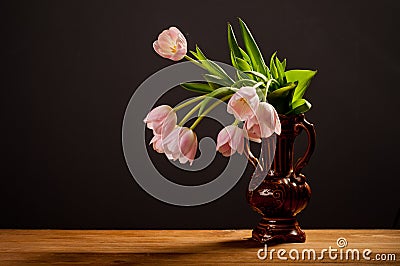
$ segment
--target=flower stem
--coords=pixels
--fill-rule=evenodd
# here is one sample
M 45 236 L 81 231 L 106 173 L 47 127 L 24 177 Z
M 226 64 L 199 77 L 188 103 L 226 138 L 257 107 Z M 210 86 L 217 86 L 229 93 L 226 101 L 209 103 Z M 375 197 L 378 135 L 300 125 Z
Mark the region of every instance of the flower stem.
M 203 96 L 199 96 L 192 99 L 179 105 L 174 107 L 173 110 L 176 111 L 177 111 L 187 106 L 204 98 L 208 96 L 206 95 L 201 95 Z
M 265 92 L 263 96 L 263 102 L 266 102 L 267 95 L 269 88 L 272 83 L 272 82 L 276 82 L 276 83 L 278 82 L 274 79 L 269 79 L 271 80 L 268 80 L 265 87 L 266 87 L 265 90 Z
M 192 131 L 195 128 L 206 115 L 217 106 L 226 100 L 232 97 L 234 95 L 232 94 L 230 95 L 228 95 L 215 102 L 200 115 L 193 124 L 190 128 Z
M 248 140 L 246 143 L 246 148 L 245 146 L 244 152 L 247 158 L 255 168 L 260 167 L 260 170 L 263 171 L 263 168 L 259 161 L 252 153 L 250 147 Z
M 201 63 L 187 55 L 185 55 L 184 58 L 189 61 L 193 63 L 202 68 L 206 69 Z
M 189 119 L 191 115 L 199 109 L 202 103 L 201 101 L 200 103 L 199 103 L 186 114 L 178 125 L 181 126 L 183 126 L 188 119 Z

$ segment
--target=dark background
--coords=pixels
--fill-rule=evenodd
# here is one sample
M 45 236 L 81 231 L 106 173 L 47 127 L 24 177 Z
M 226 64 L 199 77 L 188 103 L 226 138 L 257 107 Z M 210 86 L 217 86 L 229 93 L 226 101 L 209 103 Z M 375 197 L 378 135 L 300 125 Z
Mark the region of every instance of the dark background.
M 177 207 L 160 202 L 145 193 L 135 182 L 125 164 L 121 144 L 121 125 L 126 106 L 136 87 L 151 74 L 173 63 L 156 55 L 152 49 L 152 43 L 163 29 L 175 24 L 183 31 L 192 50 L 197 42 L 211 59 L 229 63 L 225 22 L 230 21 L 238 28 L 236 17 L 241 16 L 252 30 L 267 59 L 277 49 L 281 58 L 288 58 L 288 68 L 319 69 L 318 73 L 306 95 L 314 107 L 306 116 L 317 126 L 317 148 L 309 166 L 304 170 L 313 191 L 309 207 L 298 217 L 304 228 L 389 228 L 399 226 L 395 221 L 399 208 L 399 127 L 398 117 L 400 89 L 398 79 L 400 72 L 398 31 L 400 6 L 398 1 L 316 1 L 202 1 L 2 1 L 0 6 L 1 34 L 1 83 L 0 110 L 1 131 L 0 228 L 251 228 L 260 219 L 245 202 L 246 178 L 252 174 L 252 167 L 248 166 L 242 180 L 225 196 L 211 203 L 196 207 Z M 176 88 L 174 96 L 183 99 L 188 95 Z M 156 154 L 161 165 L 166 162 L 164 156 Z

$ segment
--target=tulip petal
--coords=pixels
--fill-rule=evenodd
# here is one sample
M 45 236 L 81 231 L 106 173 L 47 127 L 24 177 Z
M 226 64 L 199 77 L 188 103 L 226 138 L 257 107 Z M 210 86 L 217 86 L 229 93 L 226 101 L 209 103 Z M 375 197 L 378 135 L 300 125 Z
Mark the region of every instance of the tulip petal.
M 255 88 L 251 87 L 242 87 L 232 96 L 228 103 L 227 112 L 234 115 L 236 119 L 243 121 L 247 120 L 255 115 L 257 109 L 259 104 L 259 99 L 257 94 Z

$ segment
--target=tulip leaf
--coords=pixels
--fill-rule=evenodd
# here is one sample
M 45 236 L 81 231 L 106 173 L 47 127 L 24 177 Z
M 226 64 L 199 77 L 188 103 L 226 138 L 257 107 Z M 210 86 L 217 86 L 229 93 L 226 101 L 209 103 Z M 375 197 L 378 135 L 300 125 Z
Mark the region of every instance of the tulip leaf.
M 217 96 L 221 97 L 234 93 L 231 89 L 230 87 L 221 87 L 208 94 L 206 98 L 203 100 L 202 100 L 198 114 L 200 116 L 211 99 L 213 99 L 217 98 Z
M 231 60 L 232 66 L 233 66 L 237 69 L 239 69 L 236 58 L 233 52 L 234 51 L 230 51 Z
M 247 79 L 251 79 L 251 77 L 243 72 L 239 70 L 237 70 L 236 73 L 237 79 L 240 80 Z
M 242 56 L 240 57 L 249 63 L 250 64 L 251 64 L 251 60 L 247 53 L 241 48 L 239 47 L 240 52 Z
M 284 72 L 286 68 L 286 60 L 285 58 L 282 62 L 282 65 Z
M 312 105 L 307 100 L 303 99 L 298 99 L 292 103 L 292 109 L 288 112 L 285 114 L 301 114 L 306 112 L 310 109 Z
M 234 88 L 240 88 L 246 86 L 253 86 L 258 83 L 257 82 L 251 79 L 242 79 L 237 81 L 231 86 Z
M 186 83 L 182 83 L 180 84 L 183 88 L 187 90 L 196 92 L 201 93 L 209 93 L 213 91 L 213 89 L 209 84 L 205 83 L 192 82 L 188 82 Z
M 251 70 L 251 66 L 244 60 L 239 58 L 236 58 L 233 54 L 232 50 L 231 52 L 231 56 L 232 64 L 237 70 L 237 76 L 239 80 L 242 79 L 250 79 L 251 77 L 243 72 L 241 71 Z
M 256 88 L 256 92 L 259 99 L 264 99 L 265 93 L 264 95 L 264 90 L 260 88 Z
M 203 74 L 204 77 L 207 82 L 216 84 L 224 86 L 230 86 L 234 83 L 233 81 L 231 82 L 227 81 L 219 76 L 214 75 L 210 74 Z
M 210 87 L 214 90 L 218 88 L 222 87 L 222 85 L 210 82 L 207 82 Z
M 230 85 L 234 83 L 234 82 L 224 70 L 218 65 L 214 62 L 206 58 L 206 57 L 197 45 L 196 48 L 196 52 L 192 51 L 190 51 L 199 61 L 207 70 L 210 74 L 221 77 L 221 78 L 225 80 L 228 85 Z
M 237 68 L 242 71 L 251 71 L 252 69 L 251 65 L 248 64 L 247 61 L 244 60 L 240 58 L 235 58 L 236 62 L 238 66 Z
M 266 76 L 259 72 L 253 71 L 244 71 L 244 73 L 249 74 L 250 74 L 259 78 L 265 82 L 267 82 L 267 80 L 268 80 Z
M 294 83 L 290 83 L 286 86 L 278 89 L 268 94 L 267 97 L 268 102 L 273 105 L 276 109 L 278 113 L 283 114 L 289 111 L 290 109 L 291 104 L 294 91 L 297 85 L 297 82 L 292 82 Z
M 235 57 L 242 58 L 242 55 L 238 45 L 237 42 L 234 32 L 230 23 L 228 23 L 228 43 L 231 53 L 231 57 L 233 53 L 234 58 Z
M 285 84 L 286 82 L 285 72 L 284 68 L 282 64 L 278 58 L 279 57 L 275 56 L 275 64 L 277 71 L 278 75 L 278 79 L 281 84 Z
M 249 56 L 254 70 L 255 70 L 263 74 L 266 74 L 266 65 L 264 61 L 263 57 L 250 31 L 245 23 L 239 17 L 239 22 L 243 39 L 244 43 L 247 53 Z
M 290 83 L 286 86 L 278 89 L 270 93 L 269 93 L 267 97 L 268 101 L 274 102 L 283 98 L 286 98 L 289 94 L 292 91 L 296 88 L 297 84 L 297 82 L 294 82 Z
M 294 102 L 302 98 L 313 77 L 314 77 L 317 72 L 318 71 L 306 70 L 290 70 L 285 72 L 286 77 L 288 82 L 291 82 L 298 81 L 298 85 L 294 93 L 292 102 Z
M 275 64 L 275 57 L 277 52 L 276 52 L 271 56 L 270 63 L 270 70 L 272 78 L 273 78 L 279 81 L 279 76 L 277 68 Z

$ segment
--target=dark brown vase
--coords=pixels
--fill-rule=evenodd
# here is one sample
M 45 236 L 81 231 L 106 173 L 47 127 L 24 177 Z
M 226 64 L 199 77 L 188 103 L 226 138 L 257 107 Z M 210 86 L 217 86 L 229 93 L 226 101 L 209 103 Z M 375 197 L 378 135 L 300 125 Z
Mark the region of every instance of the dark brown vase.
M 262 243 L 305 242 L 306 237 L 304 233 L 297 222 L 296 215 L 304 209 L 307 205 L 311 195 L 311 191 L 309 186 L 305 180 L 305 176 L 300 172 L 308 162 L 314 150 L 316 137 L 314 126 L 305 120 L 304 114 L 289 116 L 279 115 L 282 127 L 282 132 L 277 138 L 275 156 L 270 170 L 260 185 L 255 189 L 247 192 L 247 200 L 253 209 L 264 216 L 257 226 L 253 229 L 252 238 Z M 304 156 L 300 158 L 294 164 L 294 146 L 295 138 L 300 134 L 302 130 L 305 130 L 308 136 L 308 146 Z M 261 154 L 265 148 L 263 144 Z

